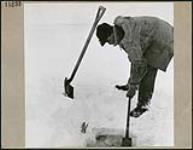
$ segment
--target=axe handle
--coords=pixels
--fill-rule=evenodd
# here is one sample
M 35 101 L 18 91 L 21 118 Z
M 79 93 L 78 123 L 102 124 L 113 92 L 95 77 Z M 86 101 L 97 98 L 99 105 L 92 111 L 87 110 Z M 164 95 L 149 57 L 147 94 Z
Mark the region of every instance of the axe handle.
M 105 8 L 101 6 L 99 6 L 98 12 L 97 12 L 94 23 L 91 29 L 87 39 L 85 43 L 81 53 L 78 59 L 74 69 L 69 80 L 67 81 L 71 82 L 73 79 L 82 60 L 83 57 L 87 49 L 89 43 L 92 37 L 96 27 L 98 23 L 104 14 L 106 9 L 107 8 Z
M 129 131 L 130 117 L 130 109 L 131 103 L 131 99 L 129 96 L 128 104 L 128 108 L 127 112 L 128 110 L 127 115 L 127 122 L 126 129 L 125 138 L 129 138 Z

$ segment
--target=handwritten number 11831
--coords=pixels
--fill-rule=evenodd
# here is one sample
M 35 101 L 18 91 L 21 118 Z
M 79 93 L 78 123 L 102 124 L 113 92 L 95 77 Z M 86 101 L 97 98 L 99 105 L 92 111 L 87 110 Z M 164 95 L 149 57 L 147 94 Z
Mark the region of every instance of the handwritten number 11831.
M 8 7 L 17 7 L 21 6 L 21 1 L 17 0 L 19 1 L 5 1 L 5 6 Z

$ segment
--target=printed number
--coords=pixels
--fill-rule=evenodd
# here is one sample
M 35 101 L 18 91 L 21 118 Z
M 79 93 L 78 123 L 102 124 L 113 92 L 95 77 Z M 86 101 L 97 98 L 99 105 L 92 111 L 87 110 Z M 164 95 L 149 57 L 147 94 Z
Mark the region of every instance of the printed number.
M 6 7 L 17 7 L 21 6 L 21 1 L 6 1 L 5 4 Z

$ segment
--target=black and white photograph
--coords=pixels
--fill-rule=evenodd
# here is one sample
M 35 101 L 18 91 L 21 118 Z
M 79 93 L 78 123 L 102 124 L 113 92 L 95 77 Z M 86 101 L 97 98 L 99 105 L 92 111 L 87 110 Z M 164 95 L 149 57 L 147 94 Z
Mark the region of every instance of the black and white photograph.
M 81 148 L 100 147 L 109 148 L 120 147 L 118 148 L 131 147 L 174 146 L 174 34 L 174 7 L 173 2 L 105 2 L 99 1 L 91 2 L 87 1 L 83 2 L 78 1 L 76 2 L 36 2 L 24 2 L 24 23 L 25 87 L 25 144 L 26 148 Z

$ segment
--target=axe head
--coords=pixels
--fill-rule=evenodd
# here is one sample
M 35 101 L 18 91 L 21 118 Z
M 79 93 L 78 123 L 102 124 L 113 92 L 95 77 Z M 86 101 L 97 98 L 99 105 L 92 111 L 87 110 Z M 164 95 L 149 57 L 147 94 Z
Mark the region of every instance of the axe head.
M 132 146 L 132 140 L 133 139 L 124 137 L 122 140 L 122 146 L 128 147 Z

